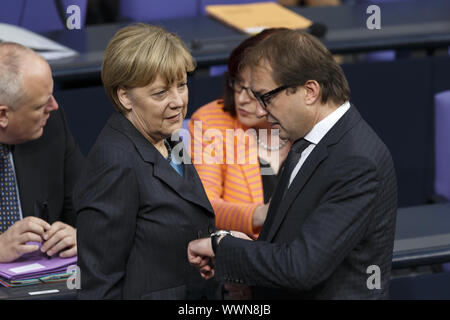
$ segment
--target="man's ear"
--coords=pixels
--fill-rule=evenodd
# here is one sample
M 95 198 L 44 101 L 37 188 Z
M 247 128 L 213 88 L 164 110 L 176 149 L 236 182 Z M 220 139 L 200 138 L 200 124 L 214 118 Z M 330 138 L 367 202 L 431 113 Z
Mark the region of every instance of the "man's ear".
M 0 105 L 0 127 L 1 129 L 5 129 L 8 125 L 9 121 L 9 113 L 10 109 L 8 106 L 4 105 Z
M 315 80 L 309 80 L 304 84 L 305 94 L 305 103 L 309 105 L 315 104 L 320 97 L 321 89 L 320 84 Z
M 122 87 L 118 87 L 120 88 L 117 88 L 117 96 L 121 104 L 130 112 L 133 106 L 132 102 L 130 98 L 130 91 Z

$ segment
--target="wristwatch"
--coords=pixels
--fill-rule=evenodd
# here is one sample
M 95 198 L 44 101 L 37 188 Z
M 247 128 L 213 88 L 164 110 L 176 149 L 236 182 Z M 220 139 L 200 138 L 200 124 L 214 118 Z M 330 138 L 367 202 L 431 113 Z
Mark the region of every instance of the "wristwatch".
M 226 230 L 218 230 L 210 235 L 211 239 L 211 243 L 212 249 L 215 255 L 218 244 L 218 240 L 220 236 L 231 235 L 231 232 Z

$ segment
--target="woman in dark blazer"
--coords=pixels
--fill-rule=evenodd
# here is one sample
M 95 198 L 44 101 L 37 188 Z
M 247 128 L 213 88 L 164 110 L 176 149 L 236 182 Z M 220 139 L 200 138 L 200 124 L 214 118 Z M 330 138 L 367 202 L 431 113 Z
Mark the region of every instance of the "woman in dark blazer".
M 79 299 L 200 299 L 210 287 L 190 265 L 186 258 L 187 245 L 191 240 L 209 235 L 215 228 L 214 214 L 198 176 L 192 164 L 177 164 L 172 155 L 171 135 L 180 128 L 187 111 L 188 96 L 187 73 L 195 68 L 194 60 L 180 39 L 162 28 L 143 24 L 138 24 L 120 29 L 107 46 L 102 67 L 102 78 L 106 92 L 116 109 L 99 136 L 88 157 L 88 164 L 75 193 L 75 199 L 78 215 L 78 258 L 81 271 L 81 288 Z

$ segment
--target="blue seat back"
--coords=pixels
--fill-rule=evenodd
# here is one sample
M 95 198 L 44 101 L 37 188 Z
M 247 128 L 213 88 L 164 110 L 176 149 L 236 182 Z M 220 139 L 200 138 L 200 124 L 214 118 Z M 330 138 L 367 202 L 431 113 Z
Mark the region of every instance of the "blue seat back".
M 55 0 L 1 0 L 0 22 L 14 24 L 35 32 L 46 32 L 65 29 L 65 23 L 62 22 L 58 12 Z M 81 21 L 81 27 L 84 27 L 87 8 L 87 0 L 61 0 L 65 18 L 69 16 L 67 13 L 67 8 L 71 5 L 77 5 L 80 7 Z
M 165 1 L 157 0 L 120 0 L 120 14 L 122 20 L 140 22 L 148 22 L 158 20 L 187 17 L 195 17 L 198 13 L 198 0 L 163 0 Z

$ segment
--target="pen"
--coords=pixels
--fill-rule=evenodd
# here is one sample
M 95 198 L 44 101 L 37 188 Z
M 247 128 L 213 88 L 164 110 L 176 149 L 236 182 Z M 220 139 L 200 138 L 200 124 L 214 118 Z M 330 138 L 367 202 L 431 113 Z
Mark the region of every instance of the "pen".
M 34 213 L 35 217 L 37 217 L 48 222 L 49 222 L 49 218 L 48 205 L 46 201 L 41 202 L 37 201 L 35 203 Z M 47 259 L 51 259 L 52 257 L 53 256 L 49 256 L 47 253 L 43 253 L 43 254 Z

